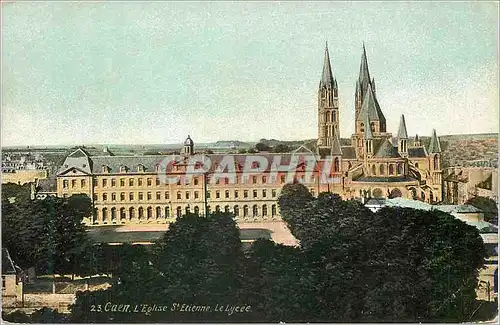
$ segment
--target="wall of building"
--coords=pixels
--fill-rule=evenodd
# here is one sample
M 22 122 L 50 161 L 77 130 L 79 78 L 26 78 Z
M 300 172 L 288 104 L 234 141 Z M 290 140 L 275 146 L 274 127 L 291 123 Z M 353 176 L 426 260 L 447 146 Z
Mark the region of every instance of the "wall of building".
M 16 173 L 2 173 L 2 184 L 13 183 L 21 185 L 35 181 L 35 179 L 45 179 L 49 176 L 47 170 L 16 170 Z

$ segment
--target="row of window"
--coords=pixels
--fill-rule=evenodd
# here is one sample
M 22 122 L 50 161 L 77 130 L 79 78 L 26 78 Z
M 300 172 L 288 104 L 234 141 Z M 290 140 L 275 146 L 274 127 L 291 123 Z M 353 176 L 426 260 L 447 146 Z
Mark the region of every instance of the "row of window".
M 165 207 L 157 207 L 154 209 L 151 207 L 144 208 L 140 206 L 137 210 L 133 207 L 128 209 L 124 208 L 117 209 L 115 208 L 107 209 L 109 208 L 102 208 L 100 214 L 102 221 L 107 221 L 108 219 L 115 220 L 119 217 L 121 220 L 132 219 L 136 218 L 141 219 L 145 218 L 150 219 L 158 219 L 174 217 L 171 213 L 169 206 Z M 236 216 L 250 217 L 250 208 L 248 205 L 244 205 L 241 209 L 238 205 L 234 205 L 232 208 L 228 205 L 224 206 L 222 211 L 221 206 L 217 205 L 213 208 L 215 212 L 221 212 L 232 213 Z M 273 217 L 277 216 L 277 205 L 273 204 L 269 207 L 265 203 L 260 209 L 258 205 L 253 205 L 251 208 L 251 216 L 256 217 L 260 215 L 265 217 L 269 215 Z M 191 213 L 200 214 L 201 208 L 195 205 L 192 211 L 190 206 L 186 206 L 183 211 L 182 207 L 177 207 L 175 211 L 175 216 L 180 217 L 183 213 L 187 214 Z M 212 209 L 211 206 L 207 206 L 207 212 L 211 213 Z
M 176 198 L 179 200 L 185 199 L 187 200 L 191 199 L 191 192 L 194 199 L 200 199 L 200 191 L 196 191 L 192 192 L 188 191 L 183 192 L 179 191 L 176 194 Z M 215 198 L 218 199 L 222 197 L 221 195 L 224 194 L 224 198 L 229 199 L 231 198 L 231 191 L 227 190 L 223 192 L 221 191 L 215 191 Z M 156 192 L 156 200 L 170 200 L 170 195 L 168 191 L 165 191 L 162 196 L 162 192 Z M 117 201 L 117 193 L 111 193 L 110 197 L 108 193 L 102 193 L 102 201 L 108 201 L 109 198 L 112 201 Z M 119 195 L 119 201 L 126 201 L 126 193 L 122 191 Z M 260 191 L 261 193 L 261 197 L 265 198 L 268 197 L 268 190 L 265 189 Z M 240 198 L 240 191 L 234 190 L 232 198 Z M 140 201 L 144 200 L 144 192 L 139 192 L 137 196 L 138 200 Z M 249 190 L 244 190 L 242 198 L 249 198 L 250 192 Z M 252 198 L 258 198 L 259 190 L 252 190 Z M 127 198 L 131 201 L 135 200 L 135 193 L 129 193 Z M 272 198 L 276 198 L 277 194 L 276 189 L 272 189 L 270 194 Z M 152 200 L 152 192 L 146 192 L 146 200 Z M 211 192 L 207 190 L 206 195 L 209 200 L 211 197 Z M 98 200 L 98 196 L 94 195 L 94 200 Z
M 385 165 L 380 165 L 378 169 L 378 174 L 382 176 L 385 175 L 385 171 L 386 169 Z M 388 171 L 388 175 L 394 175 L 395 169 L 395 168 L 393 164 L 389 164 Z M 403 174 L 404 170 L 404 169 L 402 164 L 398 164 L 397 167 L 397 174 Z M 377 170 L 376 165 L 372 165 L 371 167 L 371 171 L 372 175 L 376 175 L 377 174 Z
M 102 179 L 101 182 L 102 187 L 108 187 L 108 183 L 111 187 L 117 187 L 117 179 L 112 178 L 108 181 L 108 179 Z M 269 180 L 271 184 L 276 183 L 276 178 L 272 175 L 269 179 L 268 176 L 262 176 L 260 177 L 262 184 L 266 184 Z M 119 178 L 119 187 L 125 187 L 127 182 L 125 178 Z M 130 178 L 128 181 L 128 186 L 130 187 L 135 186 L 136 179 Z M 251 176 L 251 184 L 258 184 L 258 176 Z M 153 185 L 153 178 L 147 178 L 145 184 L 149 187 Z M 189 185 L 189 182 L 187 180 L 181 181 L 180 178 L 177 182 L 177 185 Z M 137 186 L 144 186 L 144 182 L 143 178 L 137 178 Z M 77 188 L 77 180 L 73 179 L 71 182 L 71 188 Z M 280 175 L 280 181 L 283 185 L 286 181 L 286 175 Z M 69 188 L 69 180 L 63 180 L 63 188 Z M 195 177 L 193 179 L 193 185 L 200 185 L 199 178 Z M 224 185 L 228 185 L 230 181 L 228 178 L 223 178 L 222 181 Z M 86 187 L 86 180 L 82 179 L 80 182 L 80 187 Z M 154 179 L 156 187 L 161 183 L 159 178 Z M 215 184 L 221 184 L 221 179 L 216 179 Z M 236 182 L 237 184 L 242 181 L 236 177 Z M 304 180 L 304 176 L 301 176 L 301 179 Z M 313 180 L 314 182 L 314 175 Z M 338 167 L 338 161 L 337 164 Z

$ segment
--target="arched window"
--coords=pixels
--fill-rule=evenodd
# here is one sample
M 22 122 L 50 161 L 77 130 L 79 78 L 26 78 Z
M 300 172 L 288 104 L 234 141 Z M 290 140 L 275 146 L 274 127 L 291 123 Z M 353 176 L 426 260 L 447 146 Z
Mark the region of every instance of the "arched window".
M 195 206 L 194 211 L 195 214 L 198 215 L 199 215 L 199 207 L 197 206 Z
M 419 168 L 419 164 L 417 163 L 415 163 L 415 167 L 418 169 Z
M 373 190 L 373 195 L 375 198 L 379 198 L 383 196 L 383 193 L 381 189 L 379 188 L 377 188 Z
M 403 164 L 399 163 L 397 165 L 397 174 L 403 174 L 403 170 L 402 165 Z
M 121 208 L 120 211 L 120 220 L 125 220 L 126 218 L 126 210 L 125 208 Z
M 129 219 L 131 219 L 135 218 L 135 210 L 132 206 L 130 209 L 129 207 Z
M 380 175 L 382 175 L 382 177 L 385 173 L 385 169 L 384 165 L 380 165 L 379 167 Z
M 247 205 L 244 205 L 243 209 L 243 213 L 244 217 L 247 217 L 248 215 L 249 210 Z
M 364 123 L 360 123 L 362 124 L 359 126 L 361 126 L 360 131 L 363 132 L 364 132 Z
M 370 122 L 372 123 L 370 124 L 372 132 L 375 132 L 375 123 L 374 122 Z
M 425 194 L 422 190 L 421 195 L 421 200 L 424 201 L 425 201 Z
M 224 208 L 224 212 L 227 213 L 229 213 L 229 205 L 226 205 Z
M 334 160 L 334 172 L 339 172 L 340 170 L 340 164 L 339 159 L 337 156 Z
M 390 193 L 389 198 L 394 198 L 403 196 L 402 195 L 402 191 L 397 188 L 393 189 Z
M 220 212 L 220 206 L 218 205 L 216 205 L 215 210 L 216 212 Z
M 276 204 L 273 204 L 271 207 L 271 214 L 273 217 L 276 216 L 277 212 L 276 214 L 277 211 L 276 210 Z
M 111 221 L 115 221 L 116 219 L 116 208 L 113 207 L 111 210 Z
M 153 218 L 152 217 L 152 209 L 153 208 L 149 207 L 147 209 L 147 219 Z
M 177 217 L 181 217 L 182 213 L 182 209 L 181 207 L 177 207 L 176 212 Z
M 157 219 L 161 218 L 161 209 L 160 207 L 156 207 L 156 217 Z
M 335 122 L 336 120 L 336 112 L 334 111 L 332 111 L 332 122 Z
M 239 215 L 239 209 L 238 205 L 235 205 L 233 211 L 234 211 L 234 215 L 237 216 Z
M 102 218 L 103 222 L 106 222 L 107 220 L 108 214 L 108 210 L 107 208 L 103 208 L 102 211 Z
M 185 214 L 190 214 L 190 209 L 189 204 L 186 208 L 185 206 Z
M 254 205 L 253 208 L 253 217 L 257 217 L 258 215 L 258 209 L 257 205 Z
M 439 169 L 439 164 L 438 155 L 434 155 L 434 160 L 433 158 L 434 164 L 434 169 Z
M 169 218 L 170 216 L 170 210 L 168 206 L 166 207 L 165 208 L 165 218 Z
M 331 122 L 329 120 L 329 116 L 328 112 L 325 112 L 325 122 Z
M 376 166 L 374 165 L 372 165 L 372 175 L 376 175 Z
M 390 175 L 394 175 L 394 168 L 393 164 L 390 164 L 388 168 L 389 174 Z
M 434 199 L 433 193 L 431 191 L 429 195 L 430 203 L 433 203 Z
M 267 205 L 263 205 L 262 208 L 262 214 L 265 218 L 267 215 Z
M 144 214 L 143 207 L 139 207 L 138 212 L 138 218 L 141 219 L 143 218 Z

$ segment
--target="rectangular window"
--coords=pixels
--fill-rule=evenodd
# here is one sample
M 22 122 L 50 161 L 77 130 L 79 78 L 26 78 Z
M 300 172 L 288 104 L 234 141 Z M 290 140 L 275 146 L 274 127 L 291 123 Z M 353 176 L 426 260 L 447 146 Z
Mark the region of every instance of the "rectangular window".
M 224 179 L 224 184 L 227 185 L 229 184 L 229 179 L 227 178 Z
M 281 177 L 281 182 L 282 184 L 285 183 L 286 180 L 286 176 L 285 175 L 281 175 L 280 179 Z
M 123 192 L 121 193 L 120 194 L 120 200 L 123 201 L 125 200 L 125 193 Z
M 111 197 L 112 201 L 116 201 L 116 193 L 112 193 Z
M 74 188 L 76 187 L 76 180 L 72 180 L 71 183 L 71 187 Z
M 195 178 L 194 179 L 194 185 L 198 185 L 199 181 L 197 177 Z
M 161 185 L 160 184 L 160 179 L 158 178 L 156 178 L 156 182 L 155 180 L 157 186 Z
M 143 180 L 144 179 L 140 178 L 138 180 L 138 186 L 143 186 Z
M 102 185 L 103 187 L 107 187 L 107 179 L 103 179 L 102 181 Z
M 82 188 L 86 187 L 86 183 L 85 179 L 82 179 L 81 182 L 81 186 Z
M 190 192 L 186 192 L 185 195 L 186 199 L 189 200 L 190 196 Z
M 152 193 L 151 192 L 147 192 L 147 199 L 148 201 L 152 199 Z
M 197 199 L 199 198 L 199 193 L 200 192 L 196 191 L 194 193 L 194 198 Z
M 275 198 L 276 196 L 276 191 L 274 188 L 272 191 L 272 197 Z
M 229 191 L 225 191 L 225 198 L 229 198 L 230 196 L 230 192 Z
M 125 186 L 125 179 L 121 178 L 123 179 L 120 179 L 120 186 L 123 187 Z
M 220 192 L 218 191 L 216 191 L 216 197 L 217 199 L 220 198 Z
M 107 194 L 105 193 L 102 194 L 102 199 L 103 201 L 107 201 Z
M 257 198 L 257 190 L 253 190 L 253 198 Z
M 111 179 L 111 186 L 114 187 L 116 186 L 116 179 L 112 178 L 114 179 Z
M 139 202 L 140 201 L 144 200 L 143 199 L 143 194 L 141 191 L 138 195 Z
M 265 184 L 267 181 L 267 177 L 266 176 L 262 176 L 262 182 Z
M 165 199 L 168 200 L 169 198 L 169 193 L 167 190 L 164 194 Z
M 210 197 L 210 191 L 207 191 L 206 194 L 206 198 L 209 199 Z
M 129 180 L 129 186 L 134 186 L 134 180 L 135 179 L 131 178 Z
M 177 192 L 177 199 L 180 200 L 181 198 L 181 192 Z
M 132 201 L 134 200 L 134 193 L 129 193 L 129 200 Z
M 161 200 L 161 192 L 156 192 L 156 200 Z
M 238 198 L 238 194 L 239 194 L 237 190 L 235 190 L 234 195 L 235 198 Z
M 147 180 L 147 186 L 152 186 L 152 180 L 153 179 L 149 178 Z
M 63 180 L 63 188 L 68 188 L 69 187 L 69 183 L 68 180 Z
M 244 198 L 248 198 L 248 191 L 246 190 L 244 190 Z
M 257 183 L 257 176 L 253 176 L 252 179 L 252 183 L 255 184 Z
M 262 196 L 265 198 L 267 195 L 267 191 L 265 190 L 262 191 Z

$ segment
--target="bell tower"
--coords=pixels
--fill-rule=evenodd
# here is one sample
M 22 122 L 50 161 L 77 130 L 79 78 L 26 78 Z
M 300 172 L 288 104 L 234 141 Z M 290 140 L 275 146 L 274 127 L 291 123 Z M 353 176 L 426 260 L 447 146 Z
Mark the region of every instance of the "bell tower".
M 320 79 L 318 94 L 318 142 L 317 144 L 318 148 L 331 148 L 337 134 L 340 138 L 339 129 L 339 118 L 338 95 L 338 89 L 337 82 L 333 75 L 330 63 L 328 44 L 326 43 L 324 62 L 321 80 Z

